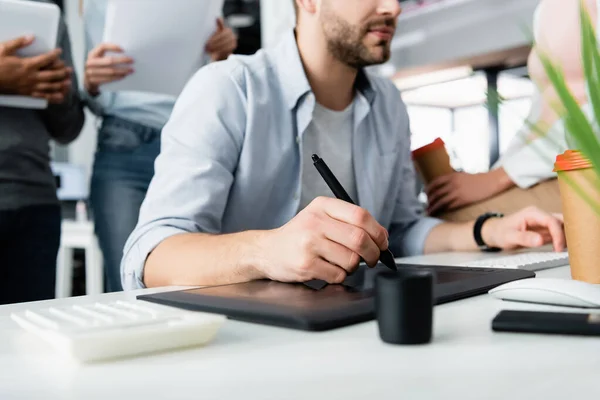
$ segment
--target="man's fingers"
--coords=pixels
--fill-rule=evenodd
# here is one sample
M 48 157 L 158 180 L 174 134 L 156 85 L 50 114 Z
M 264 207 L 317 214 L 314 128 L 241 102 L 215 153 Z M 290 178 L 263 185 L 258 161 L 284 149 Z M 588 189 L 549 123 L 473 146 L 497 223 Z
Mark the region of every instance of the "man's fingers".
M 123 53 L 124 51 L 121 47 L 115 44 L 109 43 L 102 43 L 90 51 L 88 55 L 88 58 L 102 58 L 106 52 L 110 52 Z
M 435 201 L 434 203 L 429 205 L 428 210 L 429 215 L 433 215 L 438 212 L 443 211 L 448 208 L 448 205 L 455 200 L 456 193 L 449 193 L 445 195 L 436 200 Z
M 221 18 L 217 18 L 216 22 L 217 26 L 217 32 L 220 32 L 224 30 L 225 28 L 224 20 Z
M 209 39 L 205 46 L 205 50 L 210 53 L 218 52 L 233 51 L 237 45 L 236 37 L 232 30 L 226 27 L 222 19 L 218 19 L 217 22 L 218 28 L 214 34 Z
M 31 93 L 31 96 L 35 98 L 39 98 L 46 99 L 47 93 L 39 92 L 34 91 L 34 92 Z
M 428 193 L 427 199 L 429 204 L 433 204 L 437 203 L 440 199 L 445 197 L 449 195 L 453 190 L 449 185 L 448 186 L 444 186 L 436 188 L 434 191 L 429 194 Z
M 49 70 L 54 70 L 67 68 L 67 67 L 65 63 L 62 59 L 59 58 L 56 60 L 51 64 L 46 67 Z
M 59 104 L 63 102 L 64 102 L 65 97 L 63 93 L 56 92 L 52 93 L 48 93 L 40 92 L 37 91 L 32 94 L 33 97 L 47 99 L 50 103 L 55 104 Z
M 1 43 L 0 44 L 0 54 L 5 55 L 13 55 L 17 51 L 22 48 L 29 46 L 35 40 L 34 36 L 29 35 L 20 37 Z
M 98 86 L 104 84 L 113 82 L 118 81 L 124 78 L 124 76 L 119 77 L 115 77 L 111 76 L 112 77 L 96 77 L 88 79 L 89 83 L 93 85 Z
M 526 220 L 528 226 L 539 226 L 548 230 L 552 238 L 553 247 L 555 251 L 563 251 L 566 245 L 566 240 L 564 230 L 564 226 L 562 220 L 536 209 L 527 212 Z
M 221 41 L 222 34 L 220 33 L 216 33 L 206 42 L 205 49 L 208 52 L 213 52 L 215 49 L 216 48 L 215 43 L 217 43 L 220 39 Z
M 117 68 L 105 68 L 91 69 L 86 72 L 87 78 L 122 78 L 132 73 L 134 69 L 123 67 L 119 67 Z
M 360 262 L 360 256 L 344 246 L 340 245 L 340 244 L 330 240 L 325 239 L 320 241 L 319 242 L 319 247 L 317 250 L 320 255 L 323 259 L 331 264 L 341 267 L 350 275 L 358 266 Z
M 34 91 L 43 92 L 47 93 L 48 92 L 60 92 L 66 87 L 70 86 L 71 82 L 69 81 L 64 81 L 62 82 L 46 82 L 38 83 L 35 87 Z
M 226 33 L 222 33 L 217 35 L 208 42 L 206 46 L 208 52 L 211 52 L 225 50 L 229 50 L 232 46 L 233 41 L 231 37 Z
M 55 62 L 59 57 L 62 52 L 61 48 L 57 48 L 49 52 L 42 54 L 38 56 L 27 58 L 26 61 L 27 66 L 32 69 L 40 69 L 49 65 Z
M 430 193 L 438 189 L 438 188 L 446 186 L 451 179 L 453 175 L 454 174 L 448 174 L 436 178 L 428 185 L 427 185 L 425 189 L 427 193 Z
M 311 266 L 312 272 L 312 277 L 306 280 L 316 279 L 325 281 L 331 284 L 338 284 L 343 282 L 347 275 L 346 271 L 342 268 L 338 266 L 332 264 L 322 259 L 317 258 L 313 261 L 313 265 Z
M 384 250 L 388 248 L 387 234 L 384 228 L 370 215 L 368 211 L 357 206 L 341 200 L 325 197 L 321 197 L 316 200 L 319 208 L 332 218 L 360 228 L 368 234 L 380 249 Z
M 379 247 L 366 231 L 356 226 L 334 219 L 329 219 L 324 230 L 327 239 L 342 246 L 350 253 L 345 253 L 349 259 L 351 252 L 357 254 L 365 260 L 369 266 L 376 266 L 380 255 L 380 251 Z M 337 263 L 333 260 L 328 259 L 329 261 Z
M 114 67 L 120 65 L 131 65 L 135 61 L 131 58 L 126 56 L 109 56 L 105 57 L 89 59 L 86 63 L 86 68 L 95 68 L 110 67 Z
M 531 231 L 516 231 L 508 241 L 516 247 L 541 247 L 544 243 L 543 237 L 539 233 Z
M 62 81 L 66 79 L 70 78 L 71 73 L 71 69 L 67 68 L 63 68 L 65 69 L 49 70 L 40 71 L 36 73 L 36 77 L 37 81 L 44 82 L 51 82 Z

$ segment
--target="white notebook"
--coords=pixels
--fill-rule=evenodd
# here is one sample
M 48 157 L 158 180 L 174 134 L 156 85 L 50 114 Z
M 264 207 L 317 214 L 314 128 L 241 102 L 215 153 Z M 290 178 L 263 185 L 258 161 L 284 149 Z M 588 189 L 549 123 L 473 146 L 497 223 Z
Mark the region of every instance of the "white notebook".
M 0 0 L 0 42 L 11 40 L 24 35 L 34 35 L 35 41 L 29 46 L 19 51 L 17 55 L 24 57 L 36 56 L 50 51 L 56 47 L 60 17 L 60 8 L 54 4 L 19 0 Z M 47 108 L 47 100 L 24 96 L 6 95 L 0 95 L 0 106 L 40 109 Z

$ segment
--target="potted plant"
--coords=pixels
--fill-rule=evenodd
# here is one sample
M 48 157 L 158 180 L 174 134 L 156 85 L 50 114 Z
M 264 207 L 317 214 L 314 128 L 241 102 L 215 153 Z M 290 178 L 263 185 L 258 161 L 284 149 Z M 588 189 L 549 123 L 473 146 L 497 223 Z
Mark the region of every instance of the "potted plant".
M 542 51 L 534 47 L 548 79 L 557 96 L 558 100 L 552 106 L 560 118 L 569 150 L 552 160 L 558 177 L 564 216 L 565 229 L 573 279 L 600 284 L 600 197 L 600 130 L 598 122 L 600 118 L 600 51 L 594 27 L 583 0 L 579 0 L 579 5 L 581 52 L 581 59 L 587 93 L 588 102 L 585 106 L 587 113 L 577 101 L 570 88 L 561 66 Z M 551 141 L 546 128 L 531 122 L 526 122 L 535 134 L 533 138 Z M 548 160 L 548 156 L 538 149 L 538 154 Z M 561 147 L 556 143 L 551 143 L 557 150 Z M 529 145 L 536 147 L 535 141 L 530 141 Z

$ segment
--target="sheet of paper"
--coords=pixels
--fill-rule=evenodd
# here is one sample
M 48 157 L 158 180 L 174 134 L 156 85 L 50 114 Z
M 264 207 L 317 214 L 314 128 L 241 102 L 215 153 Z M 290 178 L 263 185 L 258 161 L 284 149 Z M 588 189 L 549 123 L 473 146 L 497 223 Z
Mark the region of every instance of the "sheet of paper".
M 216 20 L 222 14 L 223 0 L 108 0 L 104 36 L 104 41 L 118 45 L 124 50 L 124 54 L 132 58 L 134 73 L 123 79 L 102 86 L 102 91 L 142 91 L 177 96 L 194 73 L 208 61 L 208 56 L 204 50 L 206 43 L 217 27 Z
M 16 53 L 22 57 L 29 57 L 38 55 L 48 52 L 56 47 L 60 14 L 60 9 L 53 4 L 16 0 L 0 0 L 0 42 L 11 40 L 24 35 L 35 35 L 35 42 Z M 46 100 L 26 96 L 0 95 L 0 106 L 40 109 L 46 108 L 48 104 Z

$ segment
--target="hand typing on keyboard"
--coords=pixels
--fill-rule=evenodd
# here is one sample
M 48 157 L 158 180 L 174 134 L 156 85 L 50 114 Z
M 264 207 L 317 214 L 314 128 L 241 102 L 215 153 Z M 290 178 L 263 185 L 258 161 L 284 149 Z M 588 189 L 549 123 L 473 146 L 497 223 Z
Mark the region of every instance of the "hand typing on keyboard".
M 566 246 L 566 241 L 563 224 L 563 216 L 559 214 L 550 215 L 534 207 L 529 207 L 520 211 L 502 218 L 496 218 L 486 221 L 482 228 L 482 235 L 485 242 L 492 247 L 497 247 L 505 250 L 509 250 L 521 248 L 535 248 L 540 247 L 546 244 L 552 244 L 554 251 L 561 252 L 565 250 Z

